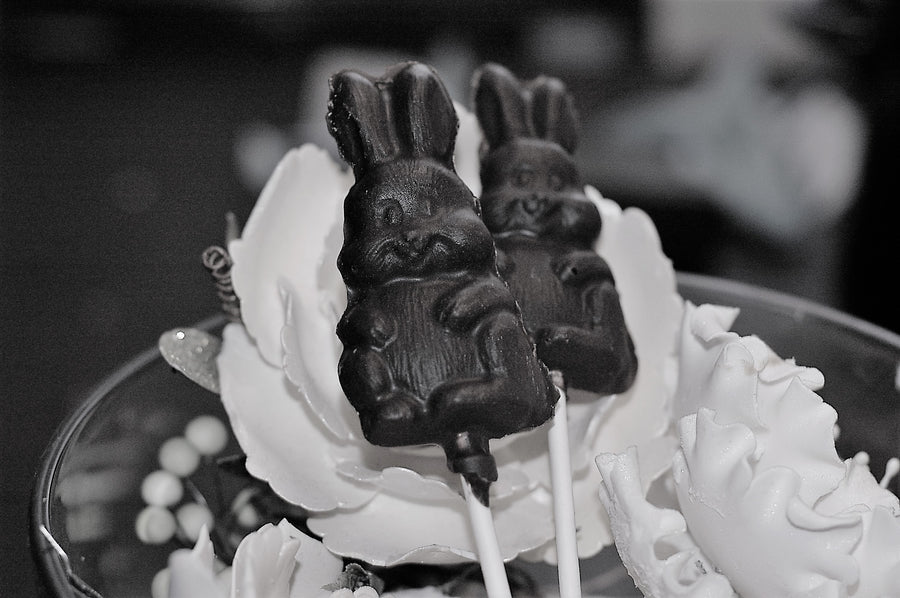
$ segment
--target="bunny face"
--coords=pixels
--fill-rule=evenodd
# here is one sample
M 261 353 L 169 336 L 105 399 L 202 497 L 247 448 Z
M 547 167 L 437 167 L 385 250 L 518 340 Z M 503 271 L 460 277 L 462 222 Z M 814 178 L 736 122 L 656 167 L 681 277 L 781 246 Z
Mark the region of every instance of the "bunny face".
M 437 274 L 467 271 L 488 271 L 493 267 L 494 253 L 492 238 L 477 214 L 473 195 L 456 174 L 436 162 L 421 160 L 399 160 L 384 164 L 367 172 L 350 190 L 345 203 L 344 244 L 339 256 L 338 265 L 349 286 L 368 286 L 381 284 L 399 278 L 421 278 Z
M 571 155 L 558 144 L 541 139 L 516 138 L 490 152 L 482 161 L 482 180 L 484 188 L 481 198 L 484 222 L 493 234 L 518 233 L 562 241 L 572 246 L 589 248 L 600 232 L 601 220 L 598 210 L 585 196 L 579 173 Z

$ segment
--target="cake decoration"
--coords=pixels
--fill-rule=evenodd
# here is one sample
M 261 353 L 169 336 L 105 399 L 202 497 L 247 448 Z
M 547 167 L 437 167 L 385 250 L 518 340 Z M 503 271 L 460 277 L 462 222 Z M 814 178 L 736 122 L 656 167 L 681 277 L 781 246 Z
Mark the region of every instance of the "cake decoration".
M 159 345 L 170 364 L 221 397 L 254 481 L 229 504 L 228 525 L 199 511 L 181 513 L 184 503 L 203 505 L 188 478 L 223 447 L 221 431 L 204 418 L 160 447 L 160 470 L 146 480 L 147 509 L 137 518 L 136 531 L 146 542 L 197 541 L 194 550 L 177 551 L 154 583 L 154 597 L 228 596 L 233 591 L 285 597 L 359 598 L 445 595 L 448 586 L 407 590 L 384 589 L 366 568 L 408 563 L 452 564 L 477 558 L 456 476 L 449 475 L 448 456 L 430 446 L 375 446 L 362 437 L 447 446 L 430 422 L 418 429 L 357 414 L 346 397 L 366 408 L 379 404 L 377 391 L 417 377 L 416 388 L 440 385 L 460 363 L 481 365 L 478 350 L 415 355 L 445 369 L 420 373 L 409 351 L 391 350 L 438 331 L 486 329 L 517 309 L 499 295 L 495 275 L 503 273 L 525 316 L 515 327 L 534 358 L 528 335 L 545 346 L 552 369 L 564 372 L 572 397 L 567 428 L 572 448 L 572 482 L 580 557 L 590 557 L 613 540 L 636 585 L 646 596 L 843 596 L 861 598 L 897 594 L 900 583 L 900 501 L 885 487 L 900 465 L 892 459 L 880 483 L 870 472 L 864 452 L 842 461 L 834 448 L 835 412 L 815 394 L 825 381 L 819 371 L 780 358 L 759 339 L 729 332 L 737 312 L 726 307 L 686 305 L 675 292 L 674 272 L 645 213 L 622 209 L 573 177 L 536 176 L 578 197 L 573 217 L 560 219 L 551 199 L 507 193 L 517 182 L 534 183 L 535 170 L 513 168 L 550 139 L 560 149 L 550 162 L 568 172 L 577 124 L 563 88 L 548 78 L 520 84 L 504 67 L 489 64 L 476 78 L 485 142 L 482 146 L 484 228 L 474 234 L 478 205 L 466 187 L 477 189 L 477 173 L 454 171 L 473 159 L 453 160 L 454 149 L 471 152 L 481 144 L 469 114 L 455 115 L 444 89 L 425 65 L 403 64 L 379 80 L 346 70 L 335 77 L 330 127 L 353 170 L 345 172 L 323 151 L 307 145 L 290 153 L 277 168 L 240 236 L 215 253 L 217 291 L 225 291 L 241 309 L 218 338 L 187 340 L 191 329 L 174 329 Z M 488 481 L 500 558 L 558 562 L 548 492 L 552 486 L 547 434 L 529 429 L 496 439 L 485 431 L 477 474 Z M 423 219 L 417 199 L 437 189 L 450 204 L 428 205 L 433 215 L 449 210 L 467 233 L 499 248 L 497 265 L 479 243 L 464 244 L 465 267 L 403 269 L 430 246 L 424 236 L 403 238 L 406 248 L 374 268 L 354 268 L 372 257 L 353 248 L 354 238 L 373 241 L 372 219 L 351 205 L 385 198 L 382 228 Z M 607 345 L 626 349 L 602 382 L 588 360 L 559 359 L 549 329 L 564 329 L 565 337 L 580 344 L 603 321 L 619 332 Z M 490 290 L 493 310 L 471 313 L 446 300 L 471 286 Z M 537 292 L 517 276 L 536 259 L 542 278 L 552 272 L 554 293 Z M 395 320 L 411 311 L 395 286 L 417 297 L 428 318 Z M 547 409 L 556 397 L 543 373 L 531 379 Z M 398 420 L 415 420 L 421 403 L 403 402 Z M 342 251 L 340 205 L 346 200 L 348 242 Z M 276 508 L 259 508 L 264 497 L 279 501 L 286 498 L 283 522 Z M 562 318 L 540 320 L 555 303 L 566 306 Z M 496 463 L 496 481 L 483 466 L 486 454 Z M 527 308 L 543 301 L 538 319 L 529 320 Z M 377 359 L 340 356 L 349 353 L 378 352 Z M 465 143 L 452 144 L 458 118 Z M 229 549 L 222 535 L 240 527 Z M 587 272 L 585 287 L 565 286 Z M 575 225 L 571 234 L 559 238 L 562 223 Z M 461 340 L 483 348 L 478 333 Z M 533 586 L 529 595 L 556 595 Z M 454 264 L 456 251 L 438 261 Z M 447 234 L 453 242 L 470 236 Z
M 756 598 L 779 596 L 840 596 L 872 598 L 897 594 L 900 589 L 900 500 L 883 486 L 894 470 L 889 466 L 880 484 L 869 471 L 864 453 L 842 461 L 835 450 L 834 433 L 837 413 L 815 393 L 825 384 L 821 371 L 779 358 L 761 339 L 729 332 L 738 310 L 717 306 L 687 304 L 681 335 L 678 385 L 672 403 L 673 432 L 679 444 L 662 487 L 672 490 L 650 503 L 634 482 L 640 475 L 640 464 L 633 452 L 599 455 L 596 462 L 604 477 L 600 495 L 610 513 L 618 551 L 644 596 L 702 596 Z
M 560 586 L 562 598 L 581 597 L 569 452 L 567 402 L 564 388 L 568 385 L 603 395 L 626 391 L 636 375 L 637 361 L 608 264 L 591 248 L 601 230 L 600 210 L 587 199 L 573 155 L 577 140 L 577 118 L 572 100 L 561 80 L 542 76 L 524 84 L 500 64 L 486 64 L 474 76 L 474 108 L 486 137 L 482 150 L 482 202 L 485 220 L 494 237 L 501 274 L 508 283 L 525 315 L 528 331 L 543 362 L 550 368 L 561 395 L 549 433 L 549 441 Z
M 470 561 L 476 558 L 464 502 L 442 452 L 425 448 L 389 449 L 375 446 L 363 439 L 358 415 L 344 396 L 337 377 L 337 364 L 342 348 L 334 332 L 347 300 L 346 287 L 335 265 L 342 240 L 341 206 L 355 178 L 320 148 L 306 145 L 289 152 L 271 175 L 240 235 L 227 248 L 234 262 L 231 272 L 235 292 L 241 301 L 241 321 L 228 324 L 222 332 L 222 351 L 217 360 L 222 400 L 246 460 L 247 470 L 286 500 L 308 510 L 308 527 L 331 551 L 383 567 L 412 562 L 439 563 Z M 661 471 L 671 459 L 671 441 L 658 439 L 666 427 L 666 380 L 671 369 L 681 306 L 670 261 L 664 255 L 650 217 L 635 208 L 624 210 L 588 186 L 585 192 L 602 214 L 604 227 L 594 247 L 615 273 L 623 309 L 642 367 L 629 391 L 598 400 L 572 402 L 569 411 L 579 556 L 590 557 L 612 542 L 607 517 L 596 495 L 601 480 L 592 458 L 598 453 L 638 445 L 647 471 Z M 551 507 L 547 499 L 551 485 L 546 433 L 522 433 L 491 442 L 499 479 L 491 485 L 491 507 L 504 560 L 527 554 L 530 559 L 556 562 Z M 455 151 L 475 151 L 481 138 L 476 119 L 457 104 L 460 127 Z M 459 175 L 473 188 L 478 185 L 478 163 L 470 155 L 455 158 Z M 398 528 L 388 522 L 400 513 L 408 525 Z
M 154 581 L 154 597 L 183 598 L 227 598 L 231 596 L 243 596 L 277 598 L 330 598 L 341 594 L 326 587 L 339 577 L 343 568 L 341 559 L 330 553 L 317 541 L 284 520 L 277 524 L 268 523 L 246 536 L 238 548 L 232 566 L 224 567 L 218 562 L 208 534 L 202 533 L 194 549 L 178 549 L 170 556 L 168 568 L 163 570 Z
M 348 305 L 336 328 L 344 348 L 337 368 L 342 388 L 359 414 L 364 436 L 373 444 L 390 447 L 435 444 L 443 448 L 449 469 L 465 478 L 464 489 L 489 596 L 499 598 L 510 595 L 490 513 L 472 504 L 471 496 L 487 508 L 490 484 L 498 479 L 497 469 L 488 441 L 537 427 L 549 419 L 558 396 L 546 370 L 537 358 L 513 296 L 497 273 L 494 244 L 476 209 L 475 198 L 454 170 L 452 158 L 458 123 L 451 99 L 432 69 L 419 63 L 403 63 L 378 80 L 354 71 L 344 71 L 332 77 L 327 123 L 344 159 L 352 166 L 356 180 L 344 203 L 344 240 L 337 265 L 347 286 Z
M 425 65 L 410 63 L 399 66 L 379 80 L 347 70 L 332 77 L 328 124 L 344 159 L 351 163 L 356 179 L 345 200 L 344 241 L 337 263 L 348 290 L 348 305 L 336 328 L 344 347 L 338 368 L 342 388 L 360 416 L 363 433 L 369 441 L 379 446 L 440 445 L 446 453 L 449 469 L 465 477 L 479 501 L 488 505 L 488 486 L 498 478 L 487 441 L 538 426 L 549 418 L 557 395 L 526 334 L 514 298 L 497 274 L 492 236 L 477 215 L 475 197 L 454 171 L 452 159 L 458 121 L 451 100 L 436 75 Z
M 216 394 L 220 393 L 218 370 L 216 364 L 216 360 L 221 348 L 221 339 L 205 331 L 194 328 L 176 328 L 163 332 L 158 341 L 158 348 L 162 356 L 171 367 L 202 387 Z
M 226 249 L 217 245 L 212 245 L 203 252 L 202 259 L 203 264 L 214 280 L 222 311 L 233 321 L 240 321 L 240 302 L 234 291 L 231 275 L 232 260 Z M 233 216 L 229 221 L 230 227 L 236 226 Z
M 481 165 L 483 219 L 494 237 L 502 277 L 506 280 L 521 307 L 527 329 L 534 340 L 539 358 L 552 370 L 563 372 L 567 386 L 606 395 L 626 391 L 634 380 L 638 364 L 609 265 L 593 249 L 603 224 L 598 208 L 587 198 L 573 154 L 577 144 L 577 118 L 571 97 L 560 80 L 544 76 L 522 83 L 505 67 L 488 63 L 477 72 L 474 85 L 474 107 L 485 136 Z
M 891 459 L 880 482 L 871 474 L 864 452 L 842 461 L 834 448 L 835 413 L 815 394 L 825 381 L 819 371 L 778 357 L 759 339 L 729 333 L 736 311 L 724 307 L 687 305 L 675 294 L 674 274 L 647 215 L 635 209 L 623 210 L 589 186 L 573 183 L 602 222 L 599 238 L 575 233 L 575 252 L 593 252 L 603 260 L 584 267 L 598 276 L 621 308 L 618 347 L 633 347 L 608 387 L 592 386 L 587 361 L 575 362 L 571 394 L 569 426 L 579 555 L 588 559 L 613 539 L 637 585 L 648 596 L 844 596 L 860 598 L 897 594 L 900 583 L 900 503 L 887 488 L 899 465 Z M 394 285 L 395 278 L 378 279 L 377 269 L 352 270 L 356 257 L 340 257 L 346 280 L 335 266 L 341 246 L 340 203 L 355 194 L 354 185 L 388 184 L 386 173 L 408 172 L 407 184 L 423 174 L 409 162 L 428 161 L 428 172 L 454 173 L 453 146 L 441 146 L 420 127 L 396 124 L 395 115 L 423 117 L 432 100 L 418 102 L 414 111 L 396 97 L 416 86 L 403 81 L 405 64 L 379 80 L 346 72 L 335 78 L 346 94 L 339 104 L 360 108 L 350 86 L 376 87 L 378 102 L 388 97 L 391 110 L 374 101 L 353 114 L 369 122 L 381 113 L 375 134 L 362 125 L 347 152 L 359 158 L 347 174 L 321 150 L 307 146 L 290 153 L 273 177 L 241 237 L 229 244 L 235 295 L 241 302 L 241 319 L 226 326 L 218 361 L 221 395 L 252 474 L 304 509 L 311 540 L 366 567 L 411 563 L 449 564 L 477 558 L 457 478 L 448 474 L 445 455 L 427 446 L 373 446 L 363 438 L 366 427 L 345 397 L 337 373 L 342 348 L 333 331 L 340 327 L 342 339 L 358 340 L 360 329 L 340 323 L 377 287 Z M 547 435 L 533 429 L 491 440 L 489 453 L 497 464 L 497 480 L 490 483 L 491 505 L 503 559 L 558 561 L 548 491 L 551 487 Z M 523 249 L 555 238 L 553 228 L 539 232 L 513 209 L 515 227 L 493 231 L 493 243 L 500 247 L 498 269 L 513 288 Z M 491 171 L 498 138 L 488 123 L 482 201 L 485 224 L 504 209 L 489 208 L 503 186 Z M 518 83 L 532 114 L 567 104 L 556 91 L 534 91 L 537 82 Z M 426 284 L 421 305 L 440 305 L 446 289 L 432 282 L 435 269 L 399 277 L 403 284 Z M 565 138 L 575 126 L 563 117 L 531 122 L 536 138 L 553 129 Z M 434 174 L 416 192 L 441 182 L 445 189 L 476 188 L 471 168 L 451 183 Z M 469 154 L 479 143 L 469 115 L 457 106 Z M 413 364 L 394 356 L 383 358 L 390 379 Z M 375 340 L 403 338 L 377 317 Z M 375 587 L 334 589 L 340 596 L 381 594 Z M 526 310 L 531 300 L 518 298 L 524 313 L 524 330 L 541 340 L 540 324 L 530 328 Z M 445 111 L 435 128 L 456 129 L 452 112 Z M 532 216 L 550 204 L 518 202 Z M 388 225 L 413 204 L 400 204 L 401 212 L 384 211 Z M 417 439 L 398 433 L 407 442 L 433 444 L 432 435 Z M 406 155 L 418 142 L 426 144 L 428 154 Z M 418 590 L 421 595 L 440 595 L 438 586 Z M 587 320 L 617 319 L 605 310 Z M 477 214 L 475 201 L 468 195 L 468 217 Z M 566 253 L 553 239 L 551 256 Z M 381 302 L 394 313 L 400 300 Z M 457 284 L 473 280 L 460 269 Z M 602 395 L 621 384 L 628 387 L 607 397 Z M 406 595 L 388 586 L 386 595 Z M 627 374 L 635 357 L 641 366 Z M 578 307 L 590 312 L 593 299 Z M 451 105 L 442 91 L 439 104 Z M 445 376 L 428 373 L 426 382 Z

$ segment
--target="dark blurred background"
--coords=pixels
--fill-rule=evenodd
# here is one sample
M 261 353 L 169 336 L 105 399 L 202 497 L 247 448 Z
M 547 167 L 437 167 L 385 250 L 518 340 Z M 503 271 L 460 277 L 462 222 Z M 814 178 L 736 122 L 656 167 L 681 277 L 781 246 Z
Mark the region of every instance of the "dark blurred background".
M 481 61 L 499 61 L 524 78 L 547 72 L 566 80 L 581 112 L 583 135 L 578 154 L 586 180 L 624 206 L 641 206 L 656 220 L 664 248 L 677 269 L 729 277 L 807 297 L 899 332 L 894 174 L 900 91 L 895 1 L 837 0 L 669 0 L 593 2 L 406 1 L 186 0 L 105 1 L 3 3 L 0 19 L 2 59 L 0 141 L 0 436 L 3 448 L 0 596 L 29 596 L 36 586 L 27 543 L 27 503 L 35 469 L 55 428 L 93 385 L 126 360 L 154 344 L 162 330 L 198 321 L 217 310 L 217 299 L 199 257 L 205 246 L 222 241 L 229 210 L 244 222 L 268 174 L 285 150 L 308 140 L 332 147 L 323 125 L 328 75 L 343 66 L 377 72 L 397 60 L 415 58 L 434 65 L 457 100 L 468 105 L 468 79 Z

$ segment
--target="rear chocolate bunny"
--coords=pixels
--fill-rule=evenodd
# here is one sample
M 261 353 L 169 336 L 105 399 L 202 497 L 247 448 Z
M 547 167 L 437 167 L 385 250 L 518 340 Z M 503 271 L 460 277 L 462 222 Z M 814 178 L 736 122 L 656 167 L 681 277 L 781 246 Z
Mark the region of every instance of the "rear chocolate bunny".
M 551 369 L 563 372 L 567 386 L 603 394 L 627 391 L 636 376 L 637 361 L 632 340 L 627 329 L 611 271 L 605 261 L 591 249 L 602 227 L 598 209 L 587 197 L 572 155 L 577 143 L 577 118 L 571 97 L 559 80 L 543 76 L 523 83 L 501 65 L 486 64 L 477 72 L 474 82 L 474 108 L 485 136 L 481 159 L 483 219 L 495 239 L 501 276 L 507 281 L 522 310 L 526 327 L 534 340 L 539 358 Z
M 359 414 L 363 431 L 369 442 L 384 446 L 439 444 L 446 450 L 450 470 L 466 475 L 480 499 L 486 504 L 488 483 L 497 478 L 496 466 L 488 450 L 488 440 L 542 424 L 552 413 L 557 395 L 528 337 L 514 298 L 498 275 L 492 237 L 479 216 L 475 197 L 455 172 L 452 161 L 458 121 L 448 93 L 429 66 L 403 62 L 378 79 L 353 71 L 342 71 L 332 78 L 327 123 L 344 159 L 352 166 L 356 179 L 344 202 L 344 243 L 337 262 L 348 290 L 348 306 L 336 329 L 344 348 L 339 364 L 339 378 L 345 393 Z

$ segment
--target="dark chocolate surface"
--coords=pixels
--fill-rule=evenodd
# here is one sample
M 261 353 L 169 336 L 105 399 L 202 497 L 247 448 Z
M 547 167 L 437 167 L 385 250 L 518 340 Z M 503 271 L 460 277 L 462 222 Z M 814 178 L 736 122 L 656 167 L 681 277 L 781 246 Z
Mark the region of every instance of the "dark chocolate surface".
M 479 499 L 486 504 L 488 487 L 498 474 L 487 441 L 539 425 L 551 417 L 556 395 L 546 369 L 537 358 L 512 294 L 498 275 L 493 239 L 476 211 L 476 199 L 454 171 L 452 159 L 457 123 L 451 100 L 431 68 L 409 62 L 393 68 L 380 80 L 348 70 L 332 77 L 328 124 L 342 155 L 351 165 L 357 180 L 345 199 L 344 243 L 337 263 L 348 288 L 348 306 L 336 330 L 344 346 L 338 373 L 345 394 L 359 413 L 363 432 L 370 442 L 384 446 L 439 444 L 446 450 L 449 468 L 466 476 Z
M 521 307 L 526 325 L 536 345 L 538 356 L 551 369 L 563 372 L 567 386 L 604 394 L 620 392 L 628 389 L 636 376 L 637 360 L 620 305 L 612 274 L 606 262 L 591 249 L 601 230 L 600 213 L 583 192 L 584 185 L 571 154 L 577 145 L 577 117 L 572 100 L 559 80 L 543 77 L 521 83 L 505 67 L 488 63 L 476 74 L 474 91 L 475 109 L 486 138 L 482 164 L 483 192 L 481 198 L 484 221 L 496 240 L 500 270 Z

